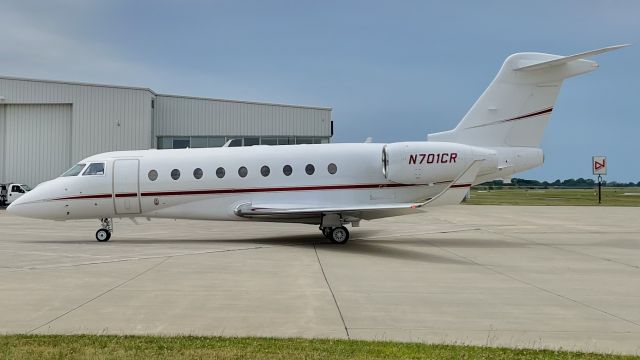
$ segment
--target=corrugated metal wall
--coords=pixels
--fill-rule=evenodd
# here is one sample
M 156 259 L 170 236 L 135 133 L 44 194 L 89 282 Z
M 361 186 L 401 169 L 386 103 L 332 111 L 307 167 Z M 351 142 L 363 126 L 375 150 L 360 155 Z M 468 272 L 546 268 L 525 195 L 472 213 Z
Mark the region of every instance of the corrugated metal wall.
M 14 181 L 34 185 L 44 180 L 58 176 L 69 166 L 71 151 L 71 120 L 72 108 L 70 104 L 50 104 L 46 105 L 5 105 L 5 115 L 6 153 L 5 170 L 12 178 L 5 181 Z
M 70 145 L 70 150 L 63 153 L 51 153 L 57 156 L 54 162 L 63 161 L 65 168 L 86 157 L 99 153 L 116 150 L 147 149 L 153 147 L 153 138 L 151 101 L 155 96 L 150 90 L 145 89 L 70 83 L 7 78 L 0 78 L 0 96 L 5 97 L 4 106 L 8 109 L 17 104 L 72 104 L 70 127 L 70 138 L 66 140 Z M 29 174 L 29 182 L 21 177 L 23 173 L 17 174 L 7 171 L 4 175 L 5 180 L 24 182 L 32 186 L 42 181 L 49 179 L 52 172 L 42 169 L 38 176 Z M 8 165 L 9 161 L 26 162 L 35 160 L 28 155 L 12 152 L 11 157 L 20 156 L 16 159 L 9 159 L 8 151 L 4 161 Z M 0 136 L 7 140 L 8 133 L 4 131 Z M 57 169 L 54 176 L 60 175 Z
M 5 78 L 0 78 L 0 96 L 4 96 L 6 104 L 73 104 L 72 123 L 72 161 L 77 161 L 85 157 L 98 153 L 115 150 L 146 149 L 152 147 L 149 135 L 152 131 L 151 124 L 151 99 L 155 96 L 151 91 L 144 89 L 104 86 Z
M 243 135 L 248 136 L 318 136 L 327 137 L 331 136 L 331 109 L 292 106 L 221 100 L 194 98 L 165 95 L 157 95 L 154 120 L 155 136 L 195 136 L 199 135 L 210 136 L 214 135 L 227 136 Z
M 4 183 L 8 181 L 5 177 L 6 158 L 5 153 L 5 141 L 6 135 L 5 137 L 6 132 L 5 127 L 5 105 L 0 105 L 0 183 Z

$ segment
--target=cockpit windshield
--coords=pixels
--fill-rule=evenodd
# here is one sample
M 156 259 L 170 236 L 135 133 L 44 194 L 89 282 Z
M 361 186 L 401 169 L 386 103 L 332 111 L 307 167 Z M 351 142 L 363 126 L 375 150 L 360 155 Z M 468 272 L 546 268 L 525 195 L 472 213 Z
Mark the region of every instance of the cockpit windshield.
M 92 175 L 104 175 L 104 163 L 91 163 L 83 173 L 83 176 Z
M 61 175 L 61 177 L 65 177 L 76 176 L 80 173 L 85 166 L 87 164 L 81 163 L 75 165 L 67 171 Z

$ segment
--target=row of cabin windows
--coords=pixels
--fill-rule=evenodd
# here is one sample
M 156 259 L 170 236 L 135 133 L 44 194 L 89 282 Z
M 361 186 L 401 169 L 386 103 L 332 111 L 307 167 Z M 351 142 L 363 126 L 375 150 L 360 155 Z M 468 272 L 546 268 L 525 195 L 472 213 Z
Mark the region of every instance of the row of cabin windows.
M 264 177 L 268 177 L 271 173 L 270 167 L 265 165 L 260 168 L 260 174 Z M 201 179 L 204 174 L 202 168 L 196 168 L 193 172 L 193 177 L 196 179 Z M 173 169 L 170 174 L 170 175 L 173 180 L 178 180 L 182 174 L 179 169 Z M 238 174 L 242 179 L 248 175 L 248 170 L 244 165 L 238 169 Z M 305 173 L 312 176 L 315 172 L 315 167 L 311 164 L 307 164 L 305 167 Z M 290 176 L 294 169 L 289 165 L 284 165 L 282 171 L 285 176 Z M 331 162 L 327 167 L 328 173 L 334 175 L 337 171 L 337 165 Z M 216 176 L 219 178 L 224 178 L 226 174 L 226 170 L 222 167 L 218 167 L 216 170 Z M 148 173 L 149 180 L 154 181 L 158 179 L 158 172 L 155 170 L 150 170 Z

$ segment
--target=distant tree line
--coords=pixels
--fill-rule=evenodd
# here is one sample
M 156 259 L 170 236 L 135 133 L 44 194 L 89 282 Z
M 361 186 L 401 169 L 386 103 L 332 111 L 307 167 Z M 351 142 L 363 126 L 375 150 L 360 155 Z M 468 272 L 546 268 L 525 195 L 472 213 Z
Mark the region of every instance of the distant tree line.
M 498 188 L 507 187 L 521 187 L 544 188 L 562 187 L 571 188 L 592 188 L 598 185 L 594 179 L 585 179 L 583 178 L 562 180 L 558 179 L 552 182 L 533 180 L 518 178 L 512 178 L 511 183 L 505 183 L 501 180 L 496 180 L 478 185 L 477 186 Z M 636 183 L 632 182 L 625 183 L 614 181 L 603 181 L 602 185 L 608 187 L 640 187 L 640 180 Z

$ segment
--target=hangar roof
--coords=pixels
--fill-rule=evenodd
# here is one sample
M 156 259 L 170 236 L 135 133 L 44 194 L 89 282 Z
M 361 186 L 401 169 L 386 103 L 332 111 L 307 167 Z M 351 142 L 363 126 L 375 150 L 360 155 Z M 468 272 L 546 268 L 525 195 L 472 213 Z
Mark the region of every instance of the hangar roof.
M 150 88 L 127 86 L 107 84 L 103 84 L 69 81 L 55 80 L 39 79 L 18 77 L 6 76 L 0 75 L 0 79 L 26 81 L 61 84 L 112 88 L 147 91 L 155 96 L 168 97 L 216 101 L 239 103 L 273 106 L 280 106 L 298 108 L 325 110 L 333 110 L 329 107 L 322 107 L 298 105 L 262 102 L 213 98 L 167 94 L 157 93 Z

